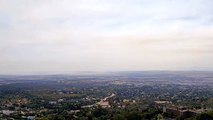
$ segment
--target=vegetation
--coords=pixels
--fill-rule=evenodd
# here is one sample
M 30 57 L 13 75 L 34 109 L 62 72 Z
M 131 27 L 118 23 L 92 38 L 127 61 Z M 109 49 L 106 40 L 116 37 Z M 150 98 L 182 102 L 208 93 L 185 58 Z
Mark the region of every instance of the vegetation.
M 181 77 L 173 76 L 170 74 L 155 76 L 157 79 L 151 77 L 149 81 L 149 75 L 142 76 L 135 73 L 134 75 L 130 75 L 110 76 L 70 76 L 72 77 L 65 76 L 54 78 L 57 76 L 40 77 L 24 78 L 22 77 L 17 80 L 11 80 L 12 78 L 2 82 L 1 80 L 6 78 L 0 78 L 1 85 L 0 86 L 0 119 L 8 119 L 25 120 L 29 118 L 37 120 L 113 120 L 160 120 L 163 118 L 175 118 L 178 120 L 211 120 L 213 116 L 213 112 L 205 112 L 213 110 L 213 87 L 209 78 L 211 78 L 211 74 L 203 78 L 202 84 L 197 84 L 191 85 L 186 84 L 196 80 L 198 78 L 188 77 Z M 195 111 L 203 110 L 201 114 L 186 116 L 182 116 L 178 115 L 174 116 L 169 116 L 169 114 L 162 109 L 167 105 L 156 104 L 156 101 L 163 101 L 171 105 Z M 180 82 L 181 79 L 187 79 L 187 80 Z M 208 79 L 205 84 L 206 77 Z M 169 83 L 167 79 L 171 79 Z

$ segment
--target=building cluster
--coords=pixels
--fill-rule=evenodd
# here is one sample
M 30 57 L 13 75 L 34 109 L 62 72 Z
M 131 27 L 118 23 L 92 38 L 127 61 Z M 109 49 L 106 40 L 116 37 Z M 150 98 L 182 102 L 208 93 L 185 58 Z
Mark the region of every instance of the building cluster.
M 156 108 L 164 110 L 163 111 L 164 115 L 171 118 L 175 118 L 181 116 L 185 118 L 189 118 L 195 116 L 197 114 L 205 112 L 210 111 L 210 109 L 202 109 L 204 108 L 198 109 L 190 109 L 187 107 L 181 106 L 177 106 L 173 104 L 169 101 L 155 101 L 155 104 Z

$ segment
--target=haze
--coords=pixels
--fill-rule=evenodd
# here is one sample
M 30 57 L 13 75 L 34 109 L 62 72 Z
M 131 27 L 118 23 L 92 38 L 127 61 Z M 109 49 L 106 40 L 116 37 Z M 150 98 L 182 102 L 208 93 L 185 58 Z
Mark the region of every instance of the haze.
M 213 50 L 213 1 L 211 0 L 0 0 L 0 74 L 37 73 L 68 73 L 74 71 L 110 71 L 165 70 L 213 70 Z

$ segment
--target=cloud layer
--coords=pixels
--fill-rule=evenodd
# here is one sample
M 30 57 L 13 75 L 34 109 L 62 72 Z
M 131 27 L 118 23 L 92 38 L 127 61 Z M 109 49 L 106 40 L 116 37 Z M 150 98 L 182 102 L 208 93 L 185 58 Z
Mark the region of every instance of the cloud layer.
M 149 1 L 145 0 L 62 0 L 21 0 L 17 1 L 13 0 L 0 0 L 0 73 L 4 74 L 29 73 L 45 73 L 49 72 L 62 73 L 68 73 L 74 71 L 105 71 L 128 70 L 212 70 L 211 60 L 213 61 L 213 7 L 212 8 L 213 1 L 209 0 L 153 0 Z

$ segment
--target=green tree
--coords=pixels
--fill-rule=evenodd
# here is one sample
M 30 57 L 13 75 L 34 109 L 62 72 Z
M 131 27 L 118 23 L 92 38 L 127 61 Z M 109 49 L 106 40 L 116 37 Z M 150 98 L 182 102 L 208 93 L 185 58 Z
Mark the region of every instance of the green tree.
M 196 115 L 196 120 L 213 120 L 213 116 L 210 115 L 206 113 L 203 113 L 201 114 L 197 116 Z

